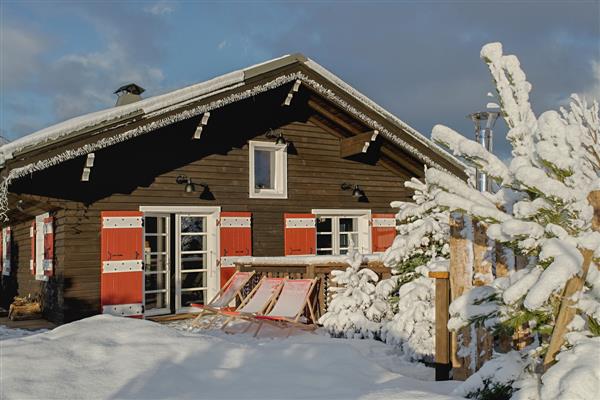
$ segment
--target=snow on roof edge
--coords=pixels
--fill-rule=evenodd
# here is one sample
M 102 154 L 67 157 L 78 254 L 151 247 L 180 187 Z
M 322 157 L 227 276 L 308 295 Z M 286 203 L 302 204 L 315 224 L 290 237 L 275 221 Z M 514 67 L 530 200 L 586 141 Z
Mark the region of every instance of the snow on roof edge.
M 74 117 L 26 135 L 11 142 L 0 145 L 0 157 L 4 156 L 4 160 L 12 158 L 13 154 L 19 152 L 28 147 L 58 139 L 84 129 L 93 127 L 99 124 L 123 118 L 131 114 L 142 111 L 146 114 L 190 100 L 194 98 L 244 81 L 244 72 L 286 58 L 289 54 L 271 59 L 194 84 L 159 95 L 154 96 L 129 104 L 117 107 L 112 107 Z
M 237 70 L 202 82 L 181 88 L 164 94 L 150 97 L 131 104 L 116 107 L 112 107 L 72 118 L 50 126 L 22 137 L 10 143 L 0 146 L 0 156 L 4 156 L 4 159 L 10 159 L 14 153 L 20 152 L 26 148 L 63 138 L 81 130 L 119 119 L 138 112 L 146 114 L 154 112 L 163 108 L 175 105 L 217 90 L 243 82 L 244 78 L 244 70 Z

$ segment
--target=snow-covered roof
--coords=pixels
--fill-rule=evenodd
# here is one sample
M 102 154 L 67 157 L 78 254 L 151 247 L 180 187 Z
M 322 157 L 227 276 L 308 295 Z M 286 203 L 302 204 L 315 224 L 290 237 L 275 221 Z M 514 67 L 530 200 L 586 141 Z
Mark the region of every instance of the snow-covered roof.
M 122 106 L 114 107 L 76 117 L 51 126 L 0 146 L 0 166 L 16 155 L 52 143 L 83 134 L 90 130 L 113 124 L 124 123 L 132 118 L 147 118 L 160 115 L 209 96 L 244 85 L 247 79 L 295 63 L 299 63 L 311 70 L 359 101 L 364 105 L 399 127 L 410 136 L 458 168 L 463 168 L 460 162 L 424 136 L 404 122 L 346 83 L 338 77 L 314 61 L 307 58 L 300 54 L 293 54 L 280 57 L 236 71 L 225 74 L 209 80 L 167 93 Z M 402 146 L 405 142 L 399 138 L 391 140 Z M 430 159 L 424 155 L 422 159 Z

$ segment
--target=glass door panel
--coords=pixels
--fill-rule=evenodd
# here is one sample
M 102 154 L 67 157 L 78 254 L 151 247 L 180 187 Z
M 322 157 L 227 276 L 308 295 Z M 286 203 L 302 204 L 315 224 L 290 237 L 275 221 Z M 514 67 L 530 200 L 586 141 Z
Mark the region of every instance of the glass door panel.
M 154 315 L 170 313 L 170 247 L 169 249 L 170 235 L 169 229 L 170 223 L 170 217 L 167 215 L 144 215 L 144 303 L 145 315 Z
M 197 303 L 204 304 L 207 299 L 207 293 L 209 289 L 208 278 L 210 264 L 209 257 L 207 222 L 207 217 L 202 215 L 178 215 L 177 226 L 178 231 L 177 244 L 178 242 L 177 261 L 176 310 L 178 312 L 193 311 L 190 307 L 190 303 Z

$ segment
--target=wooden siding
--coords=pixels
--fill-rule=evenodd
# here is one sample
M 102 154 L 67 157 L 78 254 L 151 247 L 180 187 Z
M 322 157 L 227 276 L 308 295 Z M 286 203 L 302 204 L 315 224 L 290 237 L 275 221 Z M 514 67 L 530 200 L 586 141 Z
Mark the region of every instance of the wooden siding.
M 64 211 L 55 212 L 54 233 L 55 242 L 54 253 L 54 275 L 46 283 L 36 280 L 30 269 L 31 247 L 30 228 L 34 218 L 7 225 L 11 226 L 12 232 L 12 267 L 10 276 L 2 276 L 2 286 L 0 304 L 7 309 L 14 296 L 33 296 L 42 295 L 44 316 L 53 321 L 61 321 L 63 317 L 62 291 L 66 284 L 63 279 L 65 248 L 65 226 L 63 222 Z M 39 210 L 25 210 L 30 212 L 43 213 Z
M 85 157 L 69 161 L 17 181 L 11 187 L 11 192 L 36 196 L 64 209 L 56 214 L 56 256 L 61 258 L 56 267 L 62 270 L 53 278 L 62 283 L 63 314 L 58 322 L 69 321 L 97 313 L 100 309 L 100 212 L 111 210 L 138 210 L 140 205 L 171 205 L 220 206 L 223 211 L 246 211 L 252 213 L 252 230 L 253 256 L 279 256 L 284 254 L 284 213 L 310 213 L 312 208 L 369 209 L 374 213 L 392 213 L 389 203 L 394 200 L 410 200 L 410 192 L 402 184 L 409 176 L 393 172 L 379 163 L 378 158 L 371 155 L 340 159 L 340 139 L 311 121 L 311 110 L 282 108 L 276 94 L 267 98 L 228 106 L 213 115 L 199 140 L 191 140 L 198 118 L 194 118 L 97 152 L 89 182 L 79 182 Z M 288 154 L 288 199 L 250 199 L 248 195 L 249 161 L 247 140 L 273 141 L 264 135 L 270 129 L 280 129 L 291 144 Z M 196 184 L 207 183 L 214 200 L 199 198 L 202 188 L 197 184 L 195 193 L 184 193 L 184 187 L 175 182 L 177 175 L 188 175 Z M 350 192 L 339 189 L 343 182 L 360 185 L 368 200 L 360 203 Z M 29 254 L 27 249 L 18 260 L 19 269 L 28 272 Z M 17 233 L 27 239 L 21 246 L 28 248 L 28 222 Z M 28 278 L 19 276 L 19 281 L 28 282 Z M 285 95 L 285 87 L 280 94 Z

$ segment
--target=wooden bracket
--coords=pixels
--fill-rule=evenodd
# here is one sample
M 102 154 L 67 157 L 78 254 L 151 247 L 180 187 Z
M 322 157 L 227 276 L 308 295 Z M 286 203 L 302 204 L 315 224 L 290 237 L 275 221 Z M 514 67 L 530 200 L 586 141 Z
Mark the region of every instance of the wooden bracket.
M 94 165 L 95 155 L 95 153 L 88 153 L 87 156 L 86 160 L 85 165 L 82 172 L 81 179 L 82 182 L 86 182 L 90 180 L 89 179 L 91 173 L 91 169 Z
M 341 140 L 340 145 L 340 156 L 343 158 L 367 152 L 370 146 L 377 138 L 379 134 L 379 130 L 372 130 L 374 131 L 365 132 L 352 137 L 346 138 Z
M 298 92 L 301 82 L 300 80 L 296 80 L 294 83 L 293 87 L 291 89 L 288 93 L 282 105 L 285 106 L 290 106 L 294 94 Z
M 193 136 L 193 139 L 200 139 L 203 128 L 203 127 L 207 125 L 210 116 L 210 112 L 205 112 L 202 117 L 201 120 L 196 129 Z

